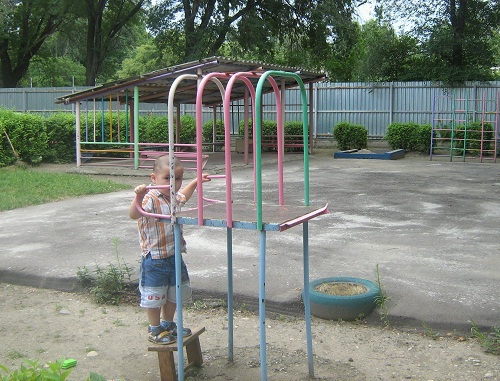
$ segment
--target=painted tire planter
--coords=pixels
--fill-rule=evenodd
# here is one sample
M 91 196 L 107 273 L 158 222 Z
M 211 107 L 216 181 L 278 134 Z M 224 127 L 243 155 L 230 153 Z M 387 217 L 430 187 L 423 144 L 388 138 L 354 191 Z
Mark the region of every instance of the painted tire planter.
M 380 293 L 380 287 L 375 283 L 365 279 L 350 277 L 331 277 L 314 280 L 309 283 L 309 290 L 311 314 L 317 317 L 325 319 L 334 320 L 342 319 L 348 321 L 354 320 L 362 315 L 366 316 L 376 307 L 376 300 Z M 359 294 L 346 296 L 336 295 L 316 291 L 316 288 L 324 283 L 343 283 L 360 285 L 364 287 L 366 291 Z

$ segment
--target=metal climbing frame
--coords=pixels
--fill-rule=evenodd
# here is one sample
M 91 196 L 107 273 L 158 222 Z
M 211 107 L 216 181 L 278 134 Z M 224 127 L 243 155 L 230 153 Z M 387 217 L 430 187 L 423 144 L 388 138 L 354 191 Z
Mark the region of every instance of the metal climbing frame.
M 266 256 L 266 235 L 268 231 L 281 232 L 298 225 L 303 225 L 303 244 L 304 290 L 309 288 L 309 262 L 308 221 L 328 212 L 327 205 L 320 207 L 309 206 L 309 151 L 304 148 L 304 205 L 285 205 L 283 177 L 284 147 L 282 109 L 282 101 L 278 84 L 274 77 L 292 77 L 300 87 L 302 98 L 303 129 L 304 147 L 308 147 L 308 121 L 307 100 L 304 85 L 300 77 L 294 73 L 270 70 L 263 73 L 249 72 L 229 73 L 210 73 L 199 80 L 196 101 L 196 118 L 197 140 L 196 146 L 198 186 L 197 191 L 198 201 L 197 208 L 181 211 L 173 208 L 170 216 L 141 212 L 146 215 L 159 218 L 174 225 L 176 275 L 177 305 L 182 307 L 182 289 L 179 282 L 181 278 L 180 224 L 225 228 L 227 235 L 228 297 L 228 360 L 233 361 L 233 285 L 232 262 L 232 229 L 259 230 L 259 308 L 261 380 L 267 380 L 266 312 L 265 308 Z M 230 137 L 230 94 L 236 81 L 241 81 L 247 86 L 252 98 L 254 121 L 254 193 L 255 207 L 233 200 L 231 165 L 231 155 L 227 149 L 225 156 L 226 201 L 208 204 L 204 202 L 202 177 L 202 124 L 201 113 L 205 86 L 209 81 L 216 82 L 223 99 L 226 148 L 230 146 L 227 141 Z M 264 81 L 269 81 L 273 87 L 276 103 L 278 131 L 278 185 L 279 201 L 277 206 L 263 205 L 262 180 L 261 131 L 262 127 L 262 89 Z M 314 377 L 310 307 L 309 294 L 305 291 L 304 297 L 309 376 Z M 180 76 L 172 85 L 169 95 L 169 136 L 173 138 L 173 103 L 177 85 L 188 77 Z M 178 340 L 178 380 L 184 380 L 184 357 L 181 336 Z M 175 188 L 175 182 L 173 166 L 173 141 L 170 141 L 171 193 Z M 178 334 L 182 336 L 183 319 L 182 308 L 178 308 L 177 314 Z M 259 78 L 256 89 L 248 78 Z M 226 82 L 225 89 L 222 82 Z
M 463 161 L 467 159 L 477 159 L 481 162 L 488 160 L 496 162 L 498 147 L 499 117 L 499 92 L 495 99 L 486 99 L 486 92 L 483 92 L 482 97 L 477 99 L 470 99 L 467 91 L 465 97 L 458 97 L 455 89 L 452 96 L 448 95 L 435 96 L 432 109 L 432 128 L 431 139 L 430 160 L 436 157 L 448 157 L 450 162 L 456 159 Z

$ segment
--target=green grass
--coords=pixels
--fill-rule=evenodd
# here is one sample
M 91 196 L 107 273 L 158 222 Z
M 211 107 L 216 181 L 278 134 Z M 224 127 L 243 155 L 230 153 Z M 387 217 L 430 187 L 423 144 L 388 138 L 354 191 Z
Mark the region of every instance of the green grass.
M 23 207 L 42 204 L 87 195 L 92 195 L 112 192 L 120 190 L 131 189 L 130 185 L 116 183 L 109 180 L 102 180 L 91 178 L 89 175 L 34 171 L 12 166 L 0 169 L 0 211 L 10 210 Z

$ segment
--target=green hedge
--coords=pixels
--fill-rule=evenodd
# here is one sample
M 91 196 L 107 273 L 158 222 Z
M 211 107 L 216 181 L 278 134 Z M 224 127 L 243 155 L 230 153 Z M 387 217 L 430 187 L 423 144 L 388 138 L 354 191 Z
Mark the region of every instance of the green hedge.
M 284 144 L 303 144 L 303 123 L 300 121 L 288 121 L 284 123 Z M 277 143 L 277 122 L 273 120 L 262 120 L 262 130 L 261 137 L 263 141 L 270 143 Z M 303 151 L 303 147 L 286 147 L 284 151 L 290 152 Z M 248 132 L 249 138 L 252 138 L 253 132 L 252 123 L 252 119 L 249 119 L 248 126 L 249 124 L 249 130 Z M 241 120 L 239 124 L 239 135 L 244 135 L 244 120 Z
M 367 129 L 363 126 L 354 124 L 347 122 L 339 122 L 333 129 L 333 136 L 337 143 L 337 147 L 339 150 L 360 149 L 366 148 L 368 143 L 368 133 Z
M 481 122 L 474 122 L 467 125 L 458 125 L 454 126 L 453 137 L 453 146 L 458 149 L 473 150 L 481 150 L 481 135 L 484 127 L 483 146 L 483 150 L 490 150 L 494 149 L 494 138 L 495 134 L 494 127 L 489 123 L 482 124 Z M 452 130 L 447 131 L 439 131 L 440 137 L 448 139 L 451 144 Z M 445 128 L 447 127 L 441 126 L 439 128 Z M 464 137 L 465 138 L 465 144 L 464 145 Z
M 50 116 L 44 120 L 48 137 L 48 146 L 44 160 L 44 161 L 56 163 L 68 163 L 75 162 L 76 158 L 75 139 L 75 117 L 73 114 L 63 113 L 59 113 Z
M 419 125 L 410 121 L 409 123 L 393 123 L 388 126 L 387 132 L 385 138 L 392 149 L 403 149 L 406 151 L 412 151 L 426 153 L 430 153 L 431 142 L 432 126 L 428 124 Z
M 203 137 L 202 141 L 205 143 L 212 143 L 214 139 L 213 138 L 213 120 L 208 120 L 203 124 L 202 133 L 202 137 Z M 224 141 L 224 122 L 220 119 L 216 119 L 216 141 Z M 219 151 L 222 150 L 222 146 L 214 146 L 215 151 Z
M 16 160 L 13 148 L 21 160 L 29 164 L 35 165 L 41 163 L 45 154 L 47 153 L 48 141 L 48 137 L 43 118 L 37 115 L 31 114 L 24 114 L 2 109 L 0 112 L 0 131 L 2 135 L 2 153 L 0 153 L 0 165 L 9 165 L 15 162 Z

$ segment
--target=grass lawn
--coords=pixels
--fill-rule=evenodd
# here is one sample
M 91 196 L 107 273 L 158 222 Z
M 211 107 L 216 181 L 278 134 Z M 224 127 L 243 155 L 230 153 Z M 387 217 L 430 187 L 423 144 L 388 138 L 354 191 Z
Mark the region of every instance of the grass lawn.
M 10 210 L 23 207 L 42 204 L 80 196 L 107 193 L 121 190 L 130 189 L 130 185 L 117 183 L 107 180 L 94 179 L 87 175 L 50 172 L 31 171 L 29 168 L 25 169 L 20 167 L 13 166 L 0 169 L 0 211 Z

